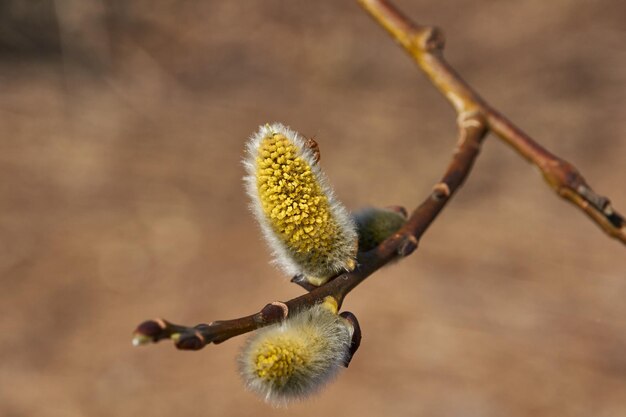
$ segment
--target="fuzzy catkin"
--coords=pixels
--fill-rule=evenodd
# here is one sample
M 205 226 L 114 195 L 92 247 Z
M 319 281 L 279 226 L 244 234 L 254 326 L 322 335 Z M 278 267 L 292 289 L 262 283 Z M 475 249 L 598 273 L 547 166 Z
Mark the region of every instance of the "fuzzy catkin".
M 307 397 L 318 390 L 342 368 L 349 354 L 352 330 L 348 322 L 323 304 L 318 304 L 295 313 L 283 322 L 259 329 L 248 339 L 239 357 L 240 372 L 248 389 L 262 396 L 265 401 L 277 406 L 283 406 L 293 401 Z
M 245 178 L 247 191 L 251 198 L 253 210 L 260 224 L 267 241 L 273 250 L 275 262 L 289 275 L 302 275 L 312 284 L 321 285 L 337 273 L 354 269 L 358 238 L 354 222 L 346 209 L 335 197 L 318 165 L 313 151 L 305 146 L 305 139 L 296 132 L 278 123 L 261 126 L 248 142 L 245 163 L 247 174 Z

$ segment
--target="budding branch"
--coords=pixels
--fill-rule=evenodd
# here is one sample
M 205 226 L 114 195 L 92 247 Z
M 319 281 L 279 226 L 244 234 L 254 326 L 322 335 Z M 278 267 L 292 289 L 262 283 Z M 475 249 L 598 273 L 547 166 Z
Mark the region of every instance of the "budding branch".
M 595 193 L 575 167 L 542 147 L 479 96 L 456 72 L 445 60 L 442 53 L 444 44 L 443 35 L 438 28 L 414 24 L 386 0 L 356 0 L 406 50 L 435 86 L 451 103 L 458 115 L 459 138 L 451 160 L 441 180 L 427 197 L 412 213 L 404 226 L 374 249 L 358 255 L 356 269 L 338 276 L 325 284 L 289 301 L 268 303 L 261 311 L 245 317 L 189 327 L 174 324 L 162 319 L 150 320 L 143 323 L 136 329 L 134 341 L 138 343 L 155 342 L 171 338 L 179 349 L 198 350 L 211 343 L 218 343 L 286 318 L 293 312 L 322 301 L 326 296 L 333 296 L 340 305 L 347 294 L 380 268 L 394 259 L 409 255 L 417 248 L 419 240 L 469 174 L 485 136 L 491 131 L 523 157 L 540 169 L 546 181 L 557 194 L 579 208 L 610 236 L 626 244 L 626 219 L 613 209 L 608 198 Z

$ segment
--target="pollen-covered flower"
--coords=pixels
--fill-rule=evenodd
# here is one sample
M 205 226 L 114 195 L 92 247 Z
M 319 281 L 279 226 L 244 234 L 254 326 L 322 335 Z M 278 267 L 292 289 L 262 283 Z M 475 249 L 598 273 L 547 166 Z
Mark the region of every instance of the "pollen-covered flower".
M 350 350 L 354 328 L 350 322 L 337 314 L 336 304 L 325 302 L 297 312 L 282 322 L 259 329 L 250 338 L 245 345 L 239 358 L 239 365 L 242 376 L 248 388 L 262 396 L 268 402 L 278 406 L 303 398 L 315 392 L 338 372 L 342 367 L 346 366 L 352 352 Z
M 320 285 L 339 272 L 354 269 L 357 246 L 357 236 L 355 224 L 344 207 L 335 197 L 318 165 L 314 150 L 307 146 L 302 136 L 279 123 L 261 126 L 258 132 L 249 139 L 245 163 L 247 174 L 245 178 L 248 193 L 252 199 L 252 206 L 266 238 L 273 250 L 276 261 L 288 275 L 302 274 L 312 285 Z
M 354 214 L 354 218 L 357 225 L 359 244 L 359 250 L 364 252 L 373 249 L 398 230 L 405 224 L 407 219 L 405 214 L 391 209 L 365 208 Z

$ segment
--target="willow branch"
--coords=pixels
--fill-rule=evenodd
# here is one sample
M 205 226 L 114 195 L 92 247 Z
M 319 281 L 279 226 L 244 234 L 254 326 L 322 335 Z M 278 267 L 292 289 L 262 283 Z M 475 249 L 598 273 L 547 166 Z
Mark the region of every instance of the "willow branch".
M 490 130 L 528 161 L 539 168 L 550 187 L 561 197 L 578 207 L 610 236 L 626 244 L 626 221 L 623 215 L 614 210 L 609 199 L 596 193 L 588 184 L 576 167 L 545 149 L 504 116 L 492 107 L 471 88 L 446 61 L 443 56 L 444 38 L 442 32 L 436 27 L 418 25 L 412 22 L 386 0 L 357 0 L 360 4 L 408 53 L 425 73 L 438 90 L 445 96 L 459 114 L 469 111 L 476 111 L 484 117 Z
M 191 327 L 174 324 L 162 319 L 148 320 L 137 327 L 133 341 L 137 345 L 168 339 L 172 339 L 180 350 L 198 350 L 211 343 L 217 344 L 236 336 L 282 320 L 288 317 L 290 313 L 319 302 L 328 296 L 335 297 L 340 307 L 347 294 L 380 268 L 396 258 L 408 256 L 417 248 L 419 240 L 453 195 L 461 186 L 468 175 L 479 152 L 481 144 L 487 132 L 485 120 L 480 115 L 472 113 L 463 113 L 458 119 L 459 131 L 458 142 L 451 161 L 442 178 L 434 187 L 429 195 L 413 212 L 403 227 L 373 250 L 359 254 L 358 265 L 355 270 L 338 276 L 324 285 L 289 301 L 269 303 L 257 313 L 236 319 L 201 324 Z

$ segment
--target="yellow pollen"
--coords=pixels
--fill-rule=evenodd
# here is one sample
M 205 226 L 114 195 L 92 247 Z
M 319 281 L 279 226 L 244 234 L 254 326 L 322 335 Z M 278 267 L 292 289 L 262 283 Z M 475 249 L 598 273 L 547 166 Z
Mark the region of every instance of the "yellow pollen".
M 292 376 L 296 367 L 301 367 L 307 364 L 305 346 L 293 340 L 278 339 L 273 342 L 268 341 L 259 347 L 256 353 L 256 361 L 255 366 L 258 377 L 269 380 L 278 385 L 281 385 L 286 382 L 288 378 Z
M 338 314 L 338 303 L 336 299 L 332 296 L 328 296 L 323 299 L 322 306 L 326 308 L 334 314 Z
M 300 156 L 298 148 L 284 135 L 276 133 L 263 139 L 260 144 L 257 160 L 257 187 L 264 214 L 268 218 L 273 229 L 293 252 L 311 260 L 324 258 L 335 251 L 339 228 L 332 217 L 328 200 L 307 161 Z

